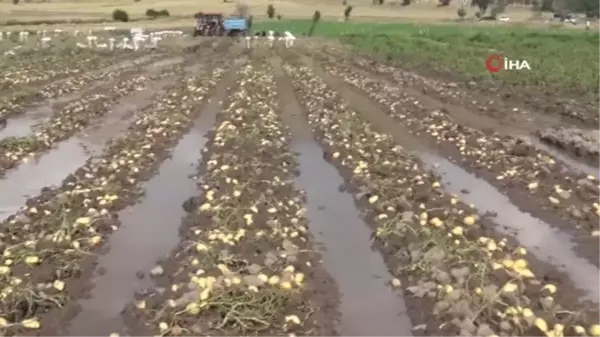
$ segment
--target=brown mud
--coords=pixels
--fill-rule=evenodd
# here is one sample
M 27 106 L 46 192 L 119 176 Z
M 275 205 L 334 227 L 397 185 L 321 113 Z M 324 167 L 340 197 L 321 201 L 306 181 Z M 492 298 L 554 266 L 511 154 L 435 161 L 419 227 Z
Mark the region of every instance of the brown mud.
M 299 174 L 296 180 L 296 185 L 306 191 L 308 227 L 321 248 L 325 270 L 331 275 L 338 286 L 340 294 L 340 309 L 341 317 L 338 331 L 343 335 L 367 335 L 371 334 L 380 336 L 411 335 L 412 324 L 406 313 L 406 307 L 402 298 L 394 294 L 389 285 L 393 278 L 389 273 L 380 255 L 371 249 L 369 228 L 363 221 L 351 195 L 341 190 L 343 179 L 326 160 L 320 147 L 315 141 L 305 119 L 305 113 L 296 100 L 293 88 L 281 69 L 281 59 L 275 58 L 272 63 L 283 110 L 283 119 L 291 128 L 291 150 L 297 153 L 299 165 Z
M 170 146 L 191 124 L 189 113 L 192 102 L 202 98 L 182 94 L 184 89 L 200 94 L 210 83 L 211 74 L 203 74 L 203 87 L 187 86 L 185 81 L 155 100 L 152 108 L 133 122 L 121 138 L 109 143 L 100 157 L 90 159 L 87 163 L 72 174 L 57 188 L 45 187 L 40 195 L 27 201 L 27 207 L 3 222 L 5 236 L 17 226 L 21 228 L 18 236 L 40 235 L 41 241 L 27 250 L 43 262 L 30 264 L 34 269 L 21 276 L 27 269 L 18 269 L 22 262 L 17 253 L 13 253 L 12 277 L 20 277 L 22 288 L 14 289 L 15 297 L 8 301 L 4 301 L 2 316 L 18 324 L 9 326 L 9 331 L 36 332 L 28 323 L 42 326 L 41 334 L 61 334 L 59 326 L 64 319 L 73 316 L 72 304 L 61 310 L 50 310 L 68 304 L 85 293 L 87 281 L 86 275 L 92 271 L 94 258 L 89 252 L 102 246 L 102 236 L 116 230 L 118 223 L 115 212 L 136 201 L 141 192 L 137 183 L 149 178 L 159 162 L 163 160 Z M 60 224 L 64 222 L 91 228 L 86 232 L 72 231 Z M 119 165 L 131 165 L 127 173 L 119 169 Z M 182 67 L 173 69 L 181 77 L 184 73 Z M 34 296 L 22 298 L 23 292 L 30 292 Z M 66 253 L 60 259 L 54 257 L 57 252 Z M 6 242 L 5 256 L 12 243 Z M 19 240 L 15 235 L 10 241 Z M 94 193 L 91 199 L 89 193 Z
M 394 118 L 379 124 L 395 125 L 402 128 L 403 139 L 412 138 L 411 143 L 425 145 L 425 148 L 434 149 L 443 157 L 450 159 L 486 180 L 511 198 L 512 202 L 524 211 L 532 214 L 546 223 L 570 233 L 571 239 L 567 242 L 575 242 L 577 252 L 598 266 L 599 245 L 595 236 L 598 230 L 597 199 L 597 187 L 593 186 L 596 177 L 568 169 L 558 161 L 536 151 L 529 141 L 522 138 L 513 139 L 494 133 L 490 138 L 489 133 L 470 128 L 436 110 L 429 111 L 409 96 L 404 96 L 394 88 L 382 87 L 380 83 L 357 74 L 348 68 L 328 62 L 325 66 L 327 72 L 319 71 L 321 77 L 326 76 L 329 83 L 333 83 L 339 88 L 344 88 L 345 98 L 361 106 L 362 111 L 373 110 L 372 106 L 381 106 L 381 112 Z M 302 57 L 302 62 L 314 68 L 319 66 Z M 536 188 L 531 188 L 532 184 L 536 184 Z M 375 114 L 367 114 L 368 118 Z
M 560 92 L 552 92 L 545 88 L 541 91 L 535 90 L 514 90 L 509 87 L 499 87 L 490 83 L 485 83 L 465 80 L 463 76 L 455 73 L 434 71 L 429 67 L 420 67 L 416 69 L 402 69 L 401 64 L 382 59 L 376 56 L 360 55 L 353 53 L 351 59 L 363 66 L 374 67 L 384 74 L 391 75 L 398 82 L 413 85 L 417 84 L 429 94 L 450 101 L 458 99 L 457 103 L 464 106 L 469 106 L 494 113 L 520 112 L 544 119 L 544 115 L 554 120 L 560 120 L 564 123 L 586 128 L 592 125 L 598 124 L 598 98 L 597 93 L 590 93 L 576 98 L 566 97 Z M 330 43 L 323 48 L 338 55 L 340 51 L 348 56 L 348 49 L 338 44 Z
M 594 130 L 590 125 L 598 125 L 597 102 L 583 103 L 565 99 L 560 102 L 549 103 L 558 96 L 540 98 L 535 95 L 529 95 L 530 102 L 525 103 L 510 93 L 482 93 L 474 90 L 478 86 L 474 83 L 462 88 L 456 81 L 444 79 L 444 76 L 424 77 L 414 72 L 388 65 L 385 62 L 350 52 L 341 46 L 333 44 L 324 45 L 319 42 L 308 42 L 311 46 L 310 53 L 317 58 L 333 60 L 342 60 L 347 65 L 351 65 L 356 71 L 368 73 L 372 77 L 400 86 L 409 94 L 419 98 L 423 103 L 432 107 L 441 106 L 455 118 L 465 117 L 461 121 L 467 124 L 475 123 L 483 127 L 509 131 L 537 136 L 542 130 L 571 125 L 579 128 L 587 133 Z M 572 158 L 598 168 L 597 150 L 590 150 L 583 146 L 570 146 L 570 137 L 559 137 L 556 141 L 548 143 L 567 153 Z
M 527 162 L 529 170 L 546 164 L 562 188 L 559 192 L 546 175 L 534 189 L 538 193 L 560 193 L 560 206 L 587 196 L 569 184 L 568 177 L 584 177 L 592 197 L 597 178 L 589 178 L 557 155 L 540 154 L 543 144 L 507 142 L 532 130 L 524 123 L 523 133 L 510 134 L 511 124 L 498 115 L 477 112 L 461 104 L 450 106 L 423 92 L 420 96 L 367 69 L 348 72 L 349 61 L 329 57 L 310 61 L 301 45 L 294 51 L 280 47 L 243 50 L 243 42 L 224 38 L 192 40 L 184 50 L 155 60 L 156 67 L 146 65 L 142 78 L 85 98 L 103 103 L 96 105 L 77 100 L 59 107 L 39 130 L 29 132 L 24 138 L 63 134 L 37 163 L 17 150 L 28 148 L 28 143 L 13 143 L 14 161 L 28 160 L 0 181 L 11 196 L 0 204 L 0 335 L 270 335 L 398 335 L 531 336 L 598 335 L 598 298 L 600 291 L 594 233 L 558 225 L 566 207 L 548 208 L 528 198 L 517 199 L 510 191 L 522 188 L 521 176 L 507 173 L 507 169 Z M 504 173 L 503 185 L 480 171 Z M 449 138 L 460 139 L 465 148 L 457 152 Z M 523 156 L 514 155 L 515 147 L 526 150 Z M 496 162 L 480 154 L 493 152 Z M 470 166 L 478 160 L 480 172 Z
M 453 214 L 473 214 L 473 210 L 441 191 L 440 178 L 419 168 L 420 164 L 408 153 L 390 144 L 391 138 L 385 134 L 377 134 L 369 124 L 362 124 L 358 120 L 363 118 L 340 103 L 340 98 L 314 77 L 310 81 L 308 69 L 303 70 L 289 66 L 285 69 L 292 78 L 296 90 L 309 111 L 309 118 L 320 141 L 326 150 L 326 154 L 344 174 L 371 222 L 376 227 L 375 236 L 393 273 L 409 284 L 404 287 L 409 307 L 408 312 L 417 331 L 413 333 L 430 335 L 452 333 L 492 334 L 500 330 L 508 331 L 521 330 L 515 333 L 538 334 L 534 329 L 505 322 L 490 321 L 483 317 L 476 319 L 475 325 L 461 321 L 461 317 L 473 315 L 472 305 L 478 306 L 476 298 L 471 298 L 470 292 L 476 293 L 483 290 L 466 281 L 473 269 L 479 269 L 477 277 L 492 278 L 500 288 L 488 288 L 482 291 L 515 291 L 501 281 L 502 273 L 495 272 L 491 275 L 481 269 L 487 259 L 477 259 L 477 242 L 485 247 L 481 253 L 486 251 L 492 259 L 490 265 L 495 266 L 494 259 L 504 255 L 504 266 L 510 269 L 513 260 L 508 257 L 517 242 L 508 236 L 499 237 L 493 229 L 496 225 L 481 216 L 481 226 L 473 227 L 469 219 L 469 226 L 457 226 Z M 575 308 L 580 305 L 576 298 L 581 296 L 567 274 L 558 273 L 553 265 L 528 255 L 528 277 L 543 275 L 543 280 L 562 285 L 569 294 L 563 293 L 564 298 L 555 301 Z M 532 303 L 536 288 L 540 286 L 537 282 L 525 281 L 521 290 L 528 303 Z M 591 284 L 592 292 L 587 298 L 593 301 L 598 286 Z M 411 231 L 413 216 L 420 220 L 421 230 L 417 221 L 416 228 Z M 497 305 L 493 301 L 480 310 L 490 310 Z M 448 235 L 435 229 L 450 226 Z M 443 264 L 456 265 L 453 269 L 440 268 Z M 542 315 L 544 309 L 533 308 L 537 315 Z M 462 248 L 442 248 L 448 243 Z M 349 136 L 354 146 L 348 147 L 347 141 Z M 564 320 L 560 315 L 551 319 Z M 438 243 L 428 247 L 427 242 Z M 463 256 L 462 249 L 470 252 Z M 392 159 L 399 160 L 395 165 Z

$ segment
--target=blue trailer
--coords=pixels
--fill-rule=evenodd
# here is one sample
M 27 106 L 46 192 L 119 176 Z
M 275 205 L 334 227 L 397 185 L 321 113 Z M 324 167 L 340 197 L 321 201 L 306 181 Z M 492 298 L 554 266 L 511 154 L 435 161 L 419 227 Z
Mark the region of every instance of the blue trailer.
M 248 31 L 248 22 L 246 18 L 238 16 L 231 16 L 223 19 L 223 28 L 225 35 L 230 36 L 245 36 Z

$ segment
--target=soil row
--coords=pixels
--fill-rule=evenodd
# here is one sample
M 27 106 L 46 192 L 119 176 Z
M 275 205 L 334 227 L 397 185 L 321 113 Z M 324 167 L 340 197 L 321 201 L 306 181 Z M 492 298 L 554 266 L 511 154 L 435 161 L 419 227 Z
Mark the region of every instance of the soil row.
M 93 258 L 105 241 L 107 236 L 119 228 L 118 212 L 136 202 L 143 194 L 142 183 L 154 174 L 156 167 L 168 156 L 170 149 L 192 124 L 195 117 L 195 111 L 192 107 L 203 101 L 205 96 L 222 74 L 222 69 L 218 68 L 211 72 L 206 68 L 198 75 L 202 80 L 195 78 L 184 78 L 160 97 L 135 120 L 123 136 L 110 144 L 99 157 L 91 159 L 74 173 L 67 177 L 60 187 L 53 189 L 45 188 L 39 196 L 26 201 L 28 206 L 2 223 L 2 254 L 0 272 L 0 282 L 3 304 L 0 308 L 0 332 L 4 335 L 40 334 L 51 335 L 59 333 L 60 318 L 65 315 L 64 310 L 54 310 L 73 303 L 85 290 L 86 277 L 93 268 Z M 182 68 L 177 68 L 176 74 L 185 75 Z
M 288 334 L 331 335 L 333 318 L 325 316 L 325 307 L 318 298 L 327 296 L 315 281 L 315 272 L 318 268 L 318 257 L 310 245 L 302 196 L 293 186 L 296 166 L 295 159 L 289 149 L 290 136 L 276 111 L 277 97 L 274 78 L 264 67 L 249 64 L 240 73 L 241 77 L 217 119 L 218 127 L 211 133 L 209 145 L 199 170 L 199 196 L 190 200 L 184 206 L 189 212 L 181 227 L 182 242 L 169 258 L 160 263 L 155 274 L 158 287 L 141 294 L 129 309 L 130 315 L 145 323 L 145 332 L 157 335 L 280 335 Z
M 0 80 L 0 92 L 7 90 L 14 91 L 15 89 L 20 90 L 33 85 L 40 85 L 63 78 L 88 72 L 90 68 L 98 68 L 106 66 L 114 62 L 119 59 L 113 55 L 109 55 L 100 53 L 77 53 L 74 51 L 71 53 L 56 53 L 41 60 L 36 60 L 32 62 L 31 58 L 20 55 L 19 58 L 20 62 L 16 62 L 7 66 L 3 65 L 3 76 Z M 25 68 L 22 63 L 30 65 Z
M 465 87 L 458 82 L 439 80 L 419 75 L 414 72 L 385 64 L 367 57 L 357 56 L 355 52 L 348 59 L 353 66 L 374 71 L 378 74 L 384 76 L 401 85 L 420 89 L 426 94 L 442 101 L 467 107 L 483 114 L 497 118 L 509 120 L 513 118 L 510 114 L 521 114 L 527 112 L 532 118 L 549 119 L 569 124 L 576 124 L 582 126 L 597 125 L 599 121 L 597 101 L 586 99 L 579 101 L 569 98 L 564 98 L 559 95 L 554 96 L 528 95 L 524 92 L 516 92 L 508 90 L 493 90 L 487 93 L 482 93 L 477 82 L 469 81 Z M 326 47 L 319 49 L 325 54 L 336 59 L 342 56 L 339 49 Z M 537 115 L 531 116 L 532 113 Z
M 8 137 L 0 140 L 0 174 L 16 167 L 19 163 L 28 161 L 32 157 L 43 153 L 53 148 L 56 144 L 69 138 L 89 125 L 92 121 L 105 115 L 110 112 L 112 106 L 121 98 L 143 88 L 153 78 L 163 77 L 173 72 L 173 68 L 167 66 L 158 73 L 149 75 L 144 73 L 144 68 L 134 69 L 118 75 L 120 79 L 110 84 L 109 88 L 103 87 L 97 88 L 79 99 L 69 102 L 65 106 L 58 110 L 49 118 L 36 127 L 36 132 L 25 137 Z
M 598 236 L 600 207 L 598 203 L 600 191 L 597 179 L 593 176 L 574 171 L 549 154 L 539 150 L 530 142 L 525 139 L 483 131 L 457 123 L 451 116 L 440 111 L 429 111 L 413 97 L 365 76 L 358 74 L 350 68 L 327 62 L 324 66 L 328 72 L 343 79 L 347 83 L 364 92 L 372 99 L 377 101 L 394 118 L 402 123 L 411 134 L 423 137 L 440 149 L 444 156 L 454 160 L 480 175 L 497 187 L 504 191 L 526 209 L 551 224 L 558 224 L 564 229 L 588 236 Z M 558 215 L 563 221 L 558 220 L 553 214 Z M 551 214 L 544 216 L 544 211 Z M 584 242 L 591 242 L 584 237 Z
M 131 66 L 125 64 L 121 67 L 114 67 L 114 59 L 107 57 L 100 62 L 96 62 L 92 65 L 87 65 L 85 73 L 79 73 L 73 76 L 63 80 L 55 80 L 45 85 L 40 86 L 36 85 L 22 89 L 0 99 L 0 120 L 4 120 L 7 118 L 17 116 L 25 112 L 28 106 L 47 100 L 60 98 L 65 95 L 81 91 L 100 81 L 108 80 L 120 75 L 122 70 Z M 152 61 L 153 58 L 147 57 L 141 58 L 131 59 L 133 66 L 141 66 Z
M 579 297 L 565 275 L 560 275 L 549 266 L 528 255 L 526 249 L 515 245 L 511 240 L 500 237 L 492 230 L 492 224 L 478 217 L 476 209 L 461 202 L 457 196 L 444 193 L 438 177 L 424 169 L 419 160 L 400 147 L 389 135 L 376 132 L 373 127 L 344 105 L 340 96 L 307 68 L 287 64 L 284 69 L 292 81 L 297 94 L 307 107 L 309 120 L 317 139 L 326 150 L 327 158 L 342 172 L 367 220 L 373 227 L 375 243 L 385 258 L 391 273 L 400 279 L 396 286 L 402 289 L 407 299 L 408 311 L 414 326 L 413 330 L 416 335 L 477 335 L 482 336 L 505 335 L 582 335 L 598 333 L 597 309 L 579 304 Z

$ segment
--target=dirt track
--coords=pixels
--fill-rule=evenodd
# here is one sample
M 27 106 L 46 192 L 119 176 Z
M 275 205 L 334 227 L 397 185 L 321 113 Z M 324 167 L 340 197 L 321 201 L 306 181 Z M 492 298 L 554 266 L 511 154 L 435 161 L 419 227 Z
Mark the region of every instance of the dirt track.
M 364 68 L 353 71 L 351 62 L 329 52 L 309 53 L 309 44 L 289 50 L 259 46 L 249 52 L 225 39 L 215 45 L 211 40 L 183 53 L 159 53 L 117 71 L 108 69 L 96 87 L 82 74 L 66 90 L 73 95 L 59 103 L 52 102 L 55 85 L 39 82 L 48 96 L 21 100 L 7 114 L 7 127 L 0 131 L 0 200 L 2 265 L 0 269 L 0 332 L 5 335 L 304 335 L 598 335 L 598 271 L 599 171 L 534 141 L 526 124 L 522 133 L 509 132 L 503 119 L 456 103 L 448 110 L 438 98 L 405 82 L 398 86 L 380 73 Z M 29 108 L 33 101 L 47 110 Z

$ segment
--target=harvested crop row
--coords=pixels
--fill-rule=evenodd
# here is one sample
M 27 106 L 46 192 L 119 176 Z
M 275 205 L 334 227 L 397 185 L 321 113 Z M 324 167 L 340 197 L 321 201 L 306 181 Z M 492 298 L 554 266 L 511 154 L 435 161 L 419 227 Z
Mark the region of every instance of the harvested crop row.
M 201 80 L 194 78 L 181 79 L 177 87 L 169 89 L 166 94 L 154 102 L 129 128 L 125 135 L 106 148 L 102 155 L 89 161 L 66 179 L 60 187 L 53 189 L 45 189 L 38 197 L 28 200 L 26 207 L 1 224 L 2 254 L 0 272 L 0 335 L 11 335 L 27 333 L 37 334 L 37 330 L 47 328 L 54 323 L 41 320 L 42 315 L 52 309 L 63 306 L 71 300 L 81 295 L 81 289 L 70 287 L 70 279 L 79 277 L 88 265 L 83 258 L 91 256 L 105 242 L 105 237 L 119 227 L 118 212 L 126 207 L 135 203 L 143 193 L 141 182 L 152 176 L 157 165 L 168 156 L 170 148 L 192 124 L 197 114 L 194 106 L 204 99 L 210 89 L 222 75 L 223 69 L 217 68 L 212 73 L 208 70 L 199 75 Z
M 98 68 L 114 63 L 117 58 L 99 53 L 77 53 L 73 52 L 68 54 L 54 55 L 45 61 L 33 62 L 29 59 L 25 57 L 21 58 L 37 66 L 33 67 L 23 68 L 18 67 L 15 69 L 1 67 L 3 76 L 0 80 L 0 90 L 10 89 L 13 90 L 17 87 L 42 83 L 64 77 L 78 74 L 89 71 L 90 68 Z
M 107 62 L 108 64 L 103 63 L 97 64 L 88 69 L 85 73 L 76 75 L 63 81 L 54 81 L 42 87 L 31 87 L 21 92 L 18 92 L 10 96 L 0 98 L 0 120 L 23 113 L 25 110 L 24 104 L 33 104 L 38 103 L 44 100 L 57 98 L 67 94 L 77 92 L 89 87 L 94 83 L 110 79 L 122 75 L 123 69 L 114 69 L 98 72 L 93 71 L 111 65 Z M 134 62 L 137 67 L 151 62 L 151 59 L 145 59 L 141 62 Z
M 292 79 L 294 88 L 309 110 L 309 121 L 330 159 L 345 176 L 356 196 L 358 205 L 365 211 L 367 221 L 373 224 L 375 240 L 393 274 L 403 281 L 395 280 L 396 286 L 403 288 L 407 297 L 409 313 L 420 334 L 431 335 L 537 335 L 560 336 L 568 334 L 583 335 L 587 332 L 598 334 L 597 312 L 587 312 L 580 307 L 570 308 L 574 295 L 568 284 L 560 285 L 547 283 L 535 275 L 544 275 L 550 268 L 527 256 L 524 248 L 513 246 L 508 240 L 496 238 L 485 219 L 478 219 L 476 210 L 464 204 L 456 197 L 444 193 L 437 177 L 423 169 L 419 162 L 396 144 L 389 135 L 376 133 L 370 124 L 360 119 L 359 114 L 346 108 L 342 103 L 339 95 L 328 87 L 307 68 L 286 65 L 285 70 Z
M 146 322 L 148 333 L 164 335 L 242 335 L 329 334 L 322 328 L 332 322 L 319 321 L 310 314 L 321 309 L 316 306 L 315 296 L 309 296 L 316 259 L 307 241 L 308 237 L 301 196 L 293 187 L 294 159 L 289 149 L 290 136 L 275 111 L 277 95 L 273 76 L 266 70 L 249 65 L 242 70 L 238 90 L 230 96 L 230 102 L 218 117 L 218 126 L 215 130 L 202 166 L 200 184 L 203 193 L 192 203 L 197 206 L 184 221 L 181 233 L 184 241 L 164 264 L 164 273 L 157 281 L 161 288 L 141 296 L 131 309 L 139 321 Z
M 22 161 L 27 161 L 33 156 L 49 150 L 58 143 L 67 139 L 83 129 L 92 121 L 108 113 L 117 100 L 137 90 L 141 90 L 151 78 L 146 75 L 138 75 L 123 81 L 117 81 L 115 85 L 106 92 L 93 92 L 75 101 L 72 101 L 37 128 L 36 133 L 23 137 L 9 137 L 0 140 L 0 174 L 15 167 Z M 173 69 L 168 68 L 157 77 L 164 76 Z
M 512 118 L 507 112 L 521 113 L 525 111 L 520 107 L 515 107 L 515 103 L 509 104 L 508 101 L 523 101 L 527 107 L 540 112 L 553 114 L 587 125 L 597 125 L 599 121 L 597 102 L 595 107 L 584 100 L 578 101 L 566 97 L 551 99 L 532 96 L 524 97 L 524 92 L 513 92 L 502 93 L 501 97 L 482 98 L 476 94 L 479 82 L 469 81 L 468 88 L 463 88 L 454 82 L 442 81 L 422 76 L 410 71 L 391 66 L 381 62 L 375 62 L 371 59 L 360 56 L 353 52 L 346 51 L 344 55 L 332 49 L 326 50 L 324 48 L 319 51 L 325 53 L 325 57 L 335 62 L 339 62 L 341 56 L 346 59 L 350 55 L 352 60 L 346 65 L 353 67 L 358 67 L 371 72 L 375 71 L 377 75 L 384 76 L 404 87 L 419 88 L 428 95 L 442 101 L 460 105 L 495 118 Z
M 408 130 L 416 135 L 424 135 L 442 146 L 448 156 L 474 169 L 497 187 L 507 189 L 510 195 L 525 196 L 540 207 L 560 215 L 573 228 L 586 231 L 588 235 L 598 236 L 600 208 L 598 201 L 600 194 L 598 182 L 595 177 L 575 172 L 548 154 L 539 150 L 525 140 L 506 135 L 491 134 L 459 124 L 441 111 L 428 111 L 415 98 L 398 91 L 392 90 L 381 83 L 357 73 L 351 69 L 338 64 L 328 63 L 324 66 L 330 73 L 343 78 L 348 83 L 366 92 L 369 96 L 388 108 L 388 112 L 395 118 L 406 124 Z

